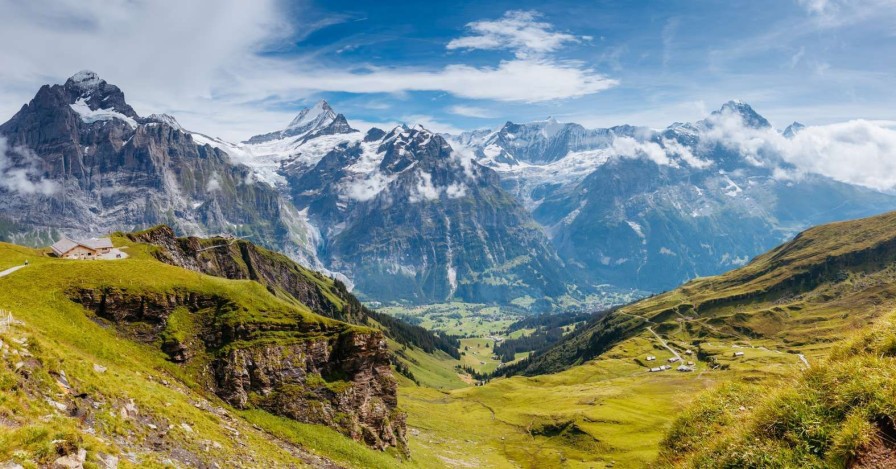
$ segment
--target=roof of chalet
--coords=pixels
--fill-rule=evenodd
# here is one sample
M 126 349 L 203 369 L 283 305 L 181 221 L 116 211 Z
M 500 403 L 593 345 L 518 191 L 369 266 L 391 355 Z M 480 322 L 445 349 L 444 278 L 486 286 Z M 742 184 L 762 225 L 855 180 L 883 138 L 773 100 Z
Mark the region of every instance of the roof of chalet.
M 64 236 L 50 247 L 56 255 L 63 255 L 76 247 L 81 246 L 94 250 L 105 248 L 110 248 L 114 247 L 110 238 L 93 238 L 85 240 L 74 240 Z

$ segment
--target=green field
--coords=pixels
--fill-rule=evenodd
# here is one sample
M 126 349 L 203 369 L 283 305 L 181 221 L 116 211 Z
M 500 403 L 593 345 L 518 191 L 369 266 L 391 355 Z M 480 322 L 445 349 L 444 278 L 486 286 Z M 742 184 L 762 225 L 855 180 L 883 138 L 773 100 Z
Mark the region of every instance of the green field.
M 404 307 L 394 306 L 379 308 L 379 311 L 401 318 L 417 318 L 413 322 L 429 330 L 443 332 L 450 335 L 464 337 L 484 337 L 494 334 L 500 334 L 512 323 L 523 317 L 523 314 L 498 307 L 479 304 L 459 303 L 446 303 L 440 304 L 410 307 Z
M 756 379 L 776 380 L 800 371 L 801 365 L 796 355 L 735 347 L 734 343 L 717 343 L 721 353 L 746 350 L 744 357 L 730 359 L 726 370 L 710 369 L 709 362 L 699 361 L 694 372 L 684 373 L 672 370 L 656 373 L 647 372 L 645 357 L 651 354 L 663 363 L 672 356 L 652 335 L 646 334 L 625 342 L 599 359 L 557 374 L 526 378 L 497 379 L 485 385 L 444 392 L 423 387 L 401 386 L 401 407 L 407 411 L 411 449 L 416 458 L 436 458 L 457 467 L 643 467 L 657 458 L 660 443 L 678 413 L 684 410 L 700 392 L 721 382 L 750 382 Z

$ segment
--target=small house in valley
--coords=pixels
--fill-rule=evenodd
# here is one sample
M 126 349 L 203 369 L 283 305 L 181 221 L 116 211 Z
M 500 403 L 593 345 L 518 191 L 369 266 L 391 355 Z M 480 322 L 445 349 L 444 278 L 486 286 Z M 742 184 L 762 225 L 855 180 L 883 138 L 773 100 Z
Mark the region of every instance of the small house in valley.
M 94 238 L 83 240 L 75 240 L 64 236 L 50 247 L 57 257 L 68 259 L 95 259 L 110 253 L 113 248 L 112 242 L 110 238 Z

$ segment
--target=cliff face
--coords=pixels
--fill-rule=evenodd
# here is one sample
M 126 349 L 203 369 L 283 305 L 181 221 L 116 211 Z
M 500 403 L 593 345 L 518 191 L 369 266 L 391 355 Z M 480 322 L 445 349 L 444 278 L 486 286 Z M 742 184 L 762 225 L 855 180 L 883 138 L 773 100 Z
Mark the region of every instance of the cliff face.
M 178 238 L 169 226 L 159 226 L 145 231 L 128 235 L 132 240 L 153 245 L 158 247 L 154 254 L 159 261 L 209 275 L 231 279 L 252 280 L 262 284 L 273 294 L 288 294 L 317 313 L 329 317 L 350 322 L 357 322 L 358 317 L 336 303 L 343 298 L 327 298 L 320 286 L 326 279 L 320 273 L 304 268 L 285 256 L 256 246 L 248 241 L 224 238 L 203 239 L 195 237 Z
M 404 416 L 397 411 L 396 385 L 389 364 L 389 352 L 381 333 L 352 333 L 338 336 L 335 340 L 315 339 L 289 345 L 264 344 L 256 346 L 231 348 L 214 363 L 217 394 L 238 408 L 257 407 L 304 422 L 322 424 L 340 429 L 352 437 L 380 449 L 390 446 L 406 447 Z
M 122 90 L 86 71 L 73 77 L 64 84 L 42 87 L 33 99 L 8 121 L 0 126 L 0 159 L 8 160 L 2 170 L 25 174 L 28 184 L 0 184 L 0 195 L 6 203 L 0 206 L 0 239 L 18 240 L 32 244 L 46 244 L 60 231 L 72 235 L 96 235 L 115 230 L 133 230 L 164 223 L 174 226 L 181 232 L 194 234 L 232 232 L 247 236 L 310 264 L 315 264 L 314 246 L 306 227 L 292 206 L 271 187 L 255 179 L 250 169 L 232 162 L 227 154 L 196 139 L 169 115 L 138 116 L 126 102 Z
M 107 288 L 78 288 L 68 292 L 71 298 L 112 323 L 126 335 L 143 342 L 157 344 L 174 362 L 199 364 L 197 381 L 238 409 L 258 408 L 302 422 L 326 425 L 375 448 L 397 447 L 406 451 L 404 415 L 397 411 L 396 385 L 389 363 L 390 357 L 385 338 L 380 332 L 327 320 L 306 320 L 290 311 L 261 311 L 261 316 L 239 300 L 220 294 L 181 289 L 167 292 L 135 291 Z

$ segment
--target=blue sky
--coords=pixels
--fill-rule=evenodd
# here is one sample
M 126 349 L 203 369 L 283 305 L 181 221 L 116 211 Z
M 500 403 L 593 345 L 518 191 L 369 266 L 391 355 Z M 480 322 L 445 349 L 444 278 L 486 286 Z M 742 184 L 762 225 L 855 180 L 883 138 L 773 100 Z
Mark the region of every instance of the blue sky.
M 662 127 L 674 121 L 697 120 L 732 97 L 746 100 L 780 128 L 795 120 L 817 125 L 859 118 L 892 120 L 896 103 L 896 3 L 892 0 L 790 0 L 735 2 L 702 1 L 366 2 L 199 1 L 173 8 L 165 2 L 64 0 L 46 4 L 0 0 L 0 15 L 8 20 L 0 39 L 26 45 L 0 52 L 0 104 L 9 116 L 44 83 L 61 82 L 76 71 L 88 67 L 122 88 L 139 113 L 170 112 L 189 128 L 234 139 L 282 127 L 303 106 L 323 97 L 359 127 L 399 122 L 420 123 L 441 131 L 500 126 L 506 120 L 525 121 L 554 117 L 595 127 L 626 123 Z

